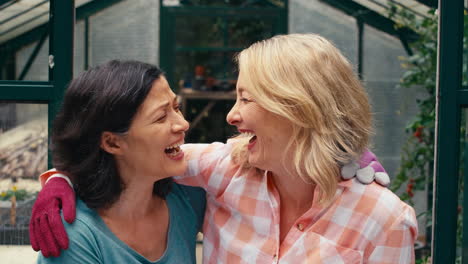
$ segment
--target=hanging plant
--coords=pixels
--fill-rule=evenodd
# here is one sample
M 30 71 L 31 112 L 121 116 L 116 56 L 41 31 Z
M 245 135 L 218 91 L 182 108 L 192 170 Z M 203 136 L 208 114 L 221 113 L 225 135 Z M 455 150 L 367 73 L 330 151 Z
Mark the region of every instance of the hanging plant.
M 406 128 L 407 139 L 403 147 L 401 155 L 401 163 L 399 171 L 392 182 L 391 190 L 399 195 L 401 199 L 412 205 L 414 204 L 413 198 L 416 191 L 422 191 L 427 188 L 431 194 L 433 183 L 434 150 L 435 136 L 436 90 L 437 48 L 438 24 L 438 18 L 436 10 L 432 10 L 423 18 L 417 17 L 412 13 L 397 6 L 392 6 L 389 10 L 390 18 L 395 21 L 398 28 L 407 28 L 418 34 L 419 39 L 409 44 L 414 54 L 406 58 L 401 58 L 402 66 L 406 71 L 401 78 L 399 86 L 405 89 L 422 89 L 425 93 L 425 97 L 416 101 L 419 110 L 413 120 L 409 122 Z M 464 23 L 463 54 L 468 54 L 468 14 L 465 9 Z M 462 115 L 462 126 L 460 136 L 460 156 L 464 156 L 465 136 L 465 119 Z M 460 208 L 457 227 L 457 242 L 459 249 L 461 244 L 462 214 Z M 463 57 L 463 76 L 462 85 L 467 86 L 467 64 L 468 56 Z M 431 226 L 432 207 L 421 213 L 417 216 L 427 216 L 427 225 Z M 460 181 L 459 189 L 463 190 L 463 177 L 459 177 Z M 427 256 L 417 261 L 419 263 L 427 263 Z M 462 201 L 463 191 L 460 191 L 460 201 Z
M 401 163 L 400 169 L 393 181 L 391 187 L 392 191 L 399 193 L 400 198 L 408 203 L 413 204 L 413 199 L 415 191 L 425 190 L 426 185 L 432 185 L 432 179 L 431 174 L 434 156 L 435 103 L 436 74 L 437 58 L 437 16 L 433 10 L 424 18 L 416 17 L 413 13 L 395 6 L 390 9 L 390 18 L 396 21 L 397 27 L 401 28 L 405 27 L 410 29 L 419 35 L 418 39 L 410 44 L 413 54 L 406 58 L 399 58 L 402 62 L 402 66 L 406 71 L 401 78 L 399 86 L 405 89 L 418 89 L 424 91 L 425 97 L 416 101 L 419 110 L 415 117 L 406 127 L 406 132 L 408 136 L 402 150 Z

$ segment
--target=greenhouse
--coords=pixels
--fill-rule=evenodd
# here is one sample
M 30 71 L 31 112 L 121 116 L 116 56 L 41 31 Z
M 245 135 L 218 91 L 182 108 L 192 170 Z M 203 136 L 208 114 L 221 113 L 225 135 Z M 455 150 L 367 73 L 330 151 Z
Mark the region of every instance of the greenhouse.
M 64 102 L 64 94 L 71 81 L 82 73 L 111 60 L 133 60 L 159 66 L 177 100 L 181 112 L 190 125 L 184 133 L 186 143 L 224 142 L 237 134 L 236 121 L 230 121 L 229 112 L 237 106 L 236 86 L 239 75 L 237 55 L 252 44 L 278 35 L 314 33 L 326 38 L 338 48 L 350 63 L 368 95 L 372 116 L 372 132 L 368 149 L 374 153 L 391 179 L 387 188 L 415 210 L 418 229 L 412 250 L 417 263 L 468 263 L 468 228 L 464 228 L 468 214 L 464 207 L 468 202 L 465 180 L 468 176 L 464 168 L 468 161 L 465 152 L 467 118 L 465 108 L 468 104 L 467 67 L 468 2 L 460 0 L 445 1 L 425 0 L 113 0 L 0 0 L 0 255 L 5 255 L 8 263 L 30 263 L 41 254 L 32 250 L 29 232 L 31 210 L 41 188 L 39 175 L 53 167 L 52 139 L 54 121 Z M 202 263 L 202 256 L 209 247 L 200 232 L 196 242 L 196 263 Z M 281 263 L 282 252 L 278 252 L 271 260 Z M 341 262 L 325 263 L 352 263 L 344 257 Z M 16 255 L 24 253 L 25 259 L 18 259 Z

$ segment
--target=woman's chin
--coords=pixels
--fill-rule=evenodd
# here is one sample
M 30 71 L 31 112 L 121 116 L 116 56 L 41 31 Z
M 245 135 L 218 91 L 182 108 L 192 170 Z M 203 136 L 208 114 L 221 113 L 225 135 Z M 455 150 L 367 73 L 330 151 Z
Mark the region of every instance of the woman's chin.
M 250 154 L 248 158 L 248 161 L 249 165 L 261 170 L 267 170 L 262 162 L 259 161 L 255 156 L 255 155 Z
M 183 160 L 185 161 L 179 161 L 174 163 L 168 162 L 161 166 L 159 171 L 157 172 L 159 173 L 153 172 L 156 174 L 160 173 L 159 174 L 160 178 L 166 178 L 183 175 L 187 169 L 187 161 Z
M 170 176 L 180 176 L 184 174 L 187 169 L 187 161 L 183 160 L 185 161 L 180 161 L 180 164 L 175 165 L 172 169 L 172 175 Z

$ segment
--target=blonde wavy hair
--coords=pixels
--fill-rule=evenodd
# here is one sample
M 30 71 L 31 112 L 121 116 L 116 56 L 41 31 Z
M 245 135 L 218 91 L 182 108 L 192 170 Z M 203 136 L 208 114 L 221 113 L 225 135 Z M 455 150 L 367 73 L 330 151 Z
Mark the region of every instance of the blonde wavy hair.
M 249 93 L 261 107 L 290 121 L 293 125 L 293 135 L 287 147 L 293 149 L 293 157 L 284 157 L 283 163 L 293 161 L 295 173 L 308 182 L 316 184 L 320 197 L 320 201 L 324 203 L 330 202 L 336 191 L 342 165 L 358 159 L 367 147 L 372 129 L 372 117 L 367 94 L 348 61 L 334 45 L 323 37 L 313 34 L 292 34 L 288 35 L 280 35 L 253 44 L 238 54 L 236 59 L 246 81 L 246 86 Z M 233 159 L 244 164 L 249 158 L 244 143 L 232 151 Z

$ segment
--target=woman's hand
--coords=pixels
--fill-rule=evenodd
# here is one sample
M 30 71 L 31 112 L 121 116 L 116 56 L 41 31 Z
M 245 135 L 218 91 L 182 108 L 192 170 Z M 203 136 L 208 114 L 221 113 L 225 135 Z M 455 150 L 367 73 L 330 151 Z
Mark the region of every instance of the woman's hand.
M 30 243 L 35 251 L 41 250 L 42 254 L 46 257 L 60 255 L 60 249 L 67 249 L 69 244 L 68 237 L 61 219 L 60 210 L 62 208 L 64 218 L 68 223 L 72 223 L 75 219 L 76 215 L 75 200 L 75 194 L 72 188 L 64 178 L 51 178 L 39 193 L 32 209 L 32 213 L 29 226 Z

